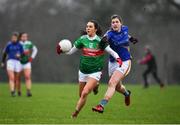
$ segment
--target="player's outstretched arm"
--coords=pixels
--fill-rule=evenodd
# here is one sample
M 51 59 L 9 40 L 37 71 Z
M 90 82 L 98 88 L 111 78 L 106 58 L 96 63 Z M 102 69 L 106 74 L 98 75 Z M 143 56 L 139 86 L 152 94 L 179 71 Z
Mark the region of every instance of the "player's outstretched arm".
M 36 46 L 34 45 L 32 49 L 32 53 L 31 57 L 34 59 L 36 56 L 38 52 L 38 50 Z
M 106 51 L 114 57 L 121 68 L 122 62 L 122 61 L 118 54 L 113 50 L 111 49 L 109 45 L 105 48 L 105 52 Z
M 74 53 L 78 50 L 74 45 L 70 50 L 70 51 L 65 53 L 65 54 L 70 55 Z M 56 46 L 56 51 L 58 55 L 59 53 L 59 55 L 63 53 L 64 53 L 61 48 L 59 44 Z
M 65 53 L 65 54 L 70 55 L 76 52 L 77 51 L 79 50 L 74 46 L 73 46 L 70 51 Z

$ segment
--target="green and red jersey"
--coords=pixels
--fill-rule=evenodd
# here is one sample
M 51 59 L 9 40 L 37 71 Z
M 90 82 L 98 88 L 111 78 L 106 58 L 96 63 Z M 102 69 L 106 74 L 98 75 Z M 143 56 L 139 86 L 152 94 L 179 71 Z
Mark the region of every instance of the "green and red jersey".
M 24 52 L 27 51 L 29 52 L 29 54 L 22 56 L 21 60 L 20 60 L 22 64 L 25 64 L 29 62 L 29 58 L 31 57 L 33 46 L 34 46 L 32 42 L 31 41 L 27 41 L 23 42 L 21 41 L 20 43 L 23 47 Z
M 97 35 L 90 39 L 88 35 L 84 35 L 77 39 L 74 44 L 75 46 L 75 47 L 82 50 L 82 54 L 80 60 L 80 71 L 83 73 L 87 74 L 96 72 L 101 71 L 102 71 L 104 64 L 104 49 L 109 45 L 106 43 L 101 41 L 101 38 L 98 36 Z

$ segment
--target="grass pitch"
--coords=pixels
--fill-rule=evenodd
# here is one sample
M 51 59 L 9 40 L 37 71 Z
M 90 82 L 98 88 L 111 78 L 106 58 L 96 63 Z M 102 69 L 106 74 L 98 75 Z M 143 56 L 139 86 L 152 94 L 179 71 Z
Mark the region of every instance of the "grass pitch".
M 96 113 L 91 111 L 91 108 L 99 103 L 103 96 L 108 86 L 101 84 L 98 95 L 94 95 L 91 93 L 88 97 L 87 103 L 80 113 L 77 119 L 73 119 L 70 117 L 75 108 L 76 103 L 78 99 L 78 84 L 39 84 L 34 83 L 32 92 L 33 96 L 31 97 L 26 97 L 25 85 L 22 86 L 23 92 L 21 97 L 11 97 L 8 88 L 8 84 L 0 83 L 0 124 L 15 123 L 13 124 L 24 123 L 29 124 L 27 123 L 35 124 L 39 123 L 54 124 L 75 124 L 79 123 L 84 124 L 107 124 L 142 123 L 155 123 L 159 124 L 172 123 L 180 123 L 180 86 L 176 85 L 171 86 L 167 86 L 162 90 L 157 86 L 151 86 L 147 89 L 143 89 L 141 85 L 126 85 L 126 87 L 132 91 L 132 103 L 129 107 L 125 106 L 124 101 L 124 97 L 118 93 L 115 94 L 112 99 L 105 108 L 105 112 L 102 114 Z

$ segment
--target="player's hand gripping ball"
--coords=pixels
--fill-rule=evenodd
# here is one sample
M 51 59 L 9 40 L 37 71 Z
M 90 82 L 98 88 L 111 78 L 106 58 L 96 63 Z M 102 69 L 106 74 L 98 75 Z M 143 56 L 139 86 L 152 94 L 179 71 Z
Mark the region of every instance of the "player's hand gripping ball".
M 63 53 L 69 52 L 71 50 L 72 46 L 71 42 L 69 41 L 71 40 L 66 39 L 62 39 L 64 40 L 61 40 L 58 44 L 56 48 L 56 50 L 58 54 Z

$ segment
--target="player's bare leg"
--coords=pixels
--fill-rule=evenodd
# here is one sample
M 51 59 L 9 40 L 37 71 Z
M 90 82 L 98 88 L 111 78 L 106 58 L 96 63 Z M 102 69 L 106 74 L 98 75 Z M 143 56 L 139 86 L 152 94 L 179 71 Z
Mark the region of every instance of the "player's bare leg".
M 121 80 L 117 85 L 116 87 L 116 91 L 122 94 L 123 94 L 124 90 L 122 87 L 122 86 L 121 82 L 122 84 Z
M 9 81 L 9 85 L 12 97 L 16 96 L 15 95 L 15 76 L 14 71 L 8 70 L 7 70 Z
M 79 97 L 81 97 L 82 92 L 86 84 L 86 82 L 79 82 Z
M 31 78 L 31 69 L 24 69 L 24 73 L 26 86 L 27 92 L 27 96 L 30 97 L 32 96 L 31 91 L 31 83 L 32 85 Z
M 21 73 L 15 73 L 15 88 L 16 88 L 18 92 L 18 96 L 21 96 L 21 88 L 20 77 Z
M 93 78 L 89 78 L 86 85 L 85 86 L 81 94 L 80 100 L 79 98 L 77 105 L 76 106 L 75 112 L 73 112 L 72 117 L 75 118 L 76 118 L 81 110 L 85 104 L 87 99 L 88 94 L 96 87 L 98 81 Z
M 130 105 L 130 99 L 131 91 L 126 89 L 124 85 L 123 86 L 122 81 L 119 82 L 121 83 L 118 83 L 116 87 L 116 91 L 124 95 L 125 99 L 124 97 L 124 101 L 127 107 L 128 106 Z
M 99 84 L 97 85 L 96 86 L 93 90 L 94 95 L 97 95 L 98 94 Z
M 103 113 L 104 109 L 104 107 L 112 97 L 114 95 L 116 88 L 117 84 L 121 81 L 122 81 L 123 77 L 124 79 L 124 74 L 120 73 L 122 72 L 116 71 L 115 71 L 111 77 L 108 84 L 108 88 L 104 97 L 105 98 L 101 100 L 100 104 L 92 108 L 92 110 L 100 113 Z

